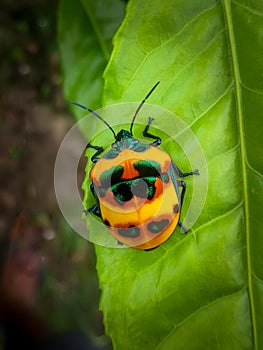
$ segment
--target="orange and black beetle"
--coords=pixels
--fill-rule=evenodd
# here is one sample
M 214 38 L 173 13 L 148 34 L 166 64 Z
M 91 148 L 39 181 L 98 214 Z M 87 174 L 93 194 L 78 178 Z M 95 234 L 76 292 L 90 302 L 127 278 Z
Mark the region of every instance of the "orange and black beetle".
M 134 114 L 129 131 L 122 129 L 116 134 L 109 124 L 98 114 L 82 105 L 75 104 L 86 109 L 100 119 L 113 133 L 115 140 L 110 150 L 99 158 L 98 156 L 104 151 L 102 147 L 89 144 L 86 147 L 97 150 L 90 160 L 95 164 L 90 172 L 91 189 L 97 204 L 86 210 L 86 214 L 92 213 L 101 218 L 109 231 L 120 243 L 134 248 L 148 250 L 156 247 L 163 243 L 171 236 L 177 225 L 181 225 L 179 217 L 187 185 L 180 178 L 199 173 L 198 170 L 187 173 L 182 173 L 173 161 L 168 153 L 158 148 L 162 139 L 147 132 L 154 118 L 150 117 L 142 135 L 156 140 L 149 144 L 145 144 L 134 138 L 132 131 L 136 116 L 146 100 L 157 86 L 159 81 L 151 90 L 140 104 Z M 182 187 L 181 193 L 178 187 Z

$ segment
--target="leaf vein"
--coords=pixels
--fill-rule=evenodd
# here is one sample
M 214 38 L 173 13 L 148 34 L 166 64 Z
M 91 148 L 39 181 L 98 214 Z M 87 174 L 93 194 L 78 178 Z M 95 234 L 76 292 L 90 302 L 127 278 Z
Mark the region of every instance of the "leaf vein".
M 253 93 L 260 95 L 263 95 L 263 91 L 261 90 L 256 90 L 251 88 L 246 85 L 241 81 L 240 82 L 241 86 L 246 90 Z
M 218 4 L 215 5 L 202 11 L 195 16 L 183 27 L 177 33 L 173 34 L 170 38 L 166 40 L 158 46 L 151 51 L 147 53 L 141 62 L 138 66 L 131 78 L 128 82 L 125 88 L 129 87 L 134 78 L 149 57 L 161 48 L 162 48 L 170 42 L 176 40 L 178 36 L 182 34 L 184 30 L 191 25 L 203 15 L 213 10 L 217 5 Z M 198 57 L 207 50 L 217 37 L 219 35 L 227 29 L 223 27 L 223 29 L 219 31 L 211 41 L 207 44 L 206 48 L 205 48 L 195 56 L 192 59 L 186 66 L 182 67 L 182 69 L 177 71 L 177 75 L 187 67 L 190 65 L 191 61 L 195 60 Z
M 233 86 L 233 81 L 218 97 L 215 101 L 206 108 L 206 110 L 205 110 L 194 119 L 192 123 L 188 124 L 187 127 L 184 128 L 178 132 L 175 136 L 177 138 L 183 134 L 184 132 L 190 128 L 191 128 L 200 120 L 210 111 L 226 96 Z
M 213 45 L 220 35 L 222 35 L 226 30 L 226 28 L 222 28 L 207 44 L 205 47 L 194 56 L 191 59 L 187 64 L 178 69 L 175 75 L 173 76 L 175 77 L 179 75 L 184 71 L 186 70 L 197 61 L 200 57 L 201 56 Z M 166 85 L 166 88 L 163 92 L 164 94 L 170 90 L 171 90 L 172 82 L 170 85 Z M 160 48 L 159 46 L 158 49 Z
M 263 13 L 254 9 L 250 8 L 250 7 L 238 2 L 234 0 L 232 0 L 233 1 L 231 2 L 239 7 L 243 8 L 255 15 L 262 17 L 263 17 Z
M 193 230 L 193 229 L 188 233 L 187 234 L 185 238 L 181 240 L 175 245 L 168 250 L 164 250 L 164 252 L 159 259 L 157 259 L 154 263 L 150 265 L 138 274 L 138 276 L 145 273 L 148 270 L 150 270 L 156 265 L 161 263 L 159 262 L 165 260 L 166 255 L 167 255 L 178 248 L 181 244 L 185 243 L 185 240 L 189 239 L 199 231 L 201 230 L 205 227 L 211 225 L 215 222 L 227 216 L 232 214 L 237 210 L 244 204 L 242 200 L 240 203 L 239 203 L 234 207 L 230 210 L 227 211 L 223 214 L 213 218 L 213 219 L 203 224 L 197 228 Z
M 203 224 L 197 228 L 193 230 L 188 234 L 197 234 L 195 233 L 201 230 L 205 227 L 212 225 L 213 225 L 214 222 L 216 222 L 221 219 L 227 216 L 232 214 L 242 206 L 243 206 L 244 202 L 242 201 L 239 203 L 234 207 L 226 212 L 225 213 L 213 218 L 213 219 Z
M 250 164 L 248 160 L 246 160 L 247 166 L 251 171 L 252 172 L 256 175 L 262 179 L 263 179 L 263 174 L 262 174 L 258 171 Z
M 212 163 L 219 158 L 231 153 L 237 150 L 240 146 L 239 142 L 238 144 L 230 149 L 227 150 L 222 153 L 219 154 L 215 156 L 207 162 L 207 166 L 208 165 Z
M 252 277 L 258 282 L 263 285 L 263 280 L 253 272 L 252 273 Z
M 246 286 L 241 289 L 236 291 L 233 293 L 226 295 L 223 296 L 212 301 L 196 310 L 189 315 L 176 325 L 175 326 L 171 332 L 164 338 L 156 348 L 156 350 L 158 350 L 166 340 L 167 339 L 178 329 L 182 326 L 189 320 L 197 315 L 203 311 L 225 300 L 230 299 L 237 296 L 237 295 L 242 294 L 246 291 L 247 287 L 248 286 Z

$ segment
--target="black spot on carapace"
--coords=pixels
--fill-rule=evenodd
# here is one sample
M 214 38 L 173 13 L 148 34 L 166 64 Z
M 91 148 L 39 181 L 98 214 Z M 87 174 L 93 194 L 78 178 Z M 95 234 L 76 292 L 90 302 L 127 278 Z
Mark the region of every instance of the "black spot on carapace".
M 108 220 L 104 220 L 104 224 L 107 226 L 110 226 L 110 224 Z
M 149 180 L 149 179 L 142 178 L 138 178 L 132 182 L 131 188 L 132 194 L 140 198 L 151 199 L 154 195 L 155 189 L 154 185 L 155 179 L 153 179 L 153 185 Z
M 139 160 L 133 164 L 134 168 L 139 172 L 139 176 L 142 177 L 160 177 L 161 175 L 161 167 L 159 163 L 153 160 Z
M 146 178 L 138 178 L 131 180 L 126 180 L 111 187 L 116 202 L 122 205 L 126 202 L 130 201 L 134 196 L 151 200 L 153 199 L 155 195 L 156 189 L 155 185 L 156 179 L 155 177 L 150 177 Z
M 177 214 L 179 210 L 179 205 L 177 204 L 175 204 L 173 208 L 174 213 Z
M 133 194 L 131 190 L 130 183 L 130 181 L 124 181 L 112 187 L 112 191 L 114 195 L 115 200 L 120 204 L 124 204 L 125 202 L 129 201 L 133 198 Z
M 151 233 L 155 234 L 159 233 L 169 224 L 169 220 L 167 219 L 163 219 L 159 221 L 153 221 L 148 224 L 148 229 Z
M 118 232 L 121 236 L 126 237 L 134 238 L 139 237 L 140 233 L 140 229 L 138 227 L 134 226 L 133 227 L 132 225 L 127 228 L 120 228 L 119 227 Z
M 124 171 L 124 170 L 123 166 L 119 166 L 113 167 L 108 170 L 106 170 L 101 174 L 100 179 L 101 184 L 104 189 L 108 189 L 109 188 L 113 185 L 120 182 L 121 180 L 122 175 Z

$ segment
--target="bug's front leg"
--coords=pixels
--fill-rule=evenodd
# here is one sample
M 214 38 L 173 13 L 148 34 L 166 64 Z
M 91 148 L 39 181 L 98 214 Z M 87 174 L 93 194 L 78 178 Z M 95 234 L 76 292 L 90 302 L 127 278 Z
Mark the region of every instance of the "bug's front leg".
M 148 131 L 154 119 L 154 118 L 149 117 L 148 122 L 148 123 L 145 128 L 143 132 L 143 135 L 144 137 L 148 137 L 151 138 L 156 140 L 150 145 L 158 146 L 160 145 L 162 141 L 161 138 L 150 133 Z
M 89 148 L 95 149 L 96 150 L 95 154 L 91 157 L 91 161 L 94 163 L 95 163 L 101 158 L 97 157 L 105 150 L 100 146 L 94 146 L 89 143 L 88 143 L 86 147 L 86 149 Z

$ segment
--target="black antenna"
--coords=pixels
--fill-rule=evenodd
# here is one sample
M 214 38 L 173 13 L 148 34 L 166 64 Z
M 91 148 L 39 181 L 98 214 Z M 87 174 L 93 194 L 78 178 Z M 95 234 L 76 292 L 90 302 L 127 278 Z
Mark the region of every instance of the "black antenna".
M 81 104 L 70 100 L 67 100 L 67 102 L 68 102 L 79 107 L 88 111 L 94 115 L 99 119 L 110 129 L 113 134 L 115 139 L 116 139 L 116 134 L 112 127 L 108 124 L 109 123 L 102 118 L 102 117 L 92 110 Z
M 133 127 L 136 117 L 138 114 L 140 110 L 145 102 L 149 97 L 158 85 L 160 82 L 161 81 L 157 82 L 146 96 L 142 101 L 137 108 L 133 117 L 132 120 L 130 127 L 130 132 L 132 136 L 132 131 Z

